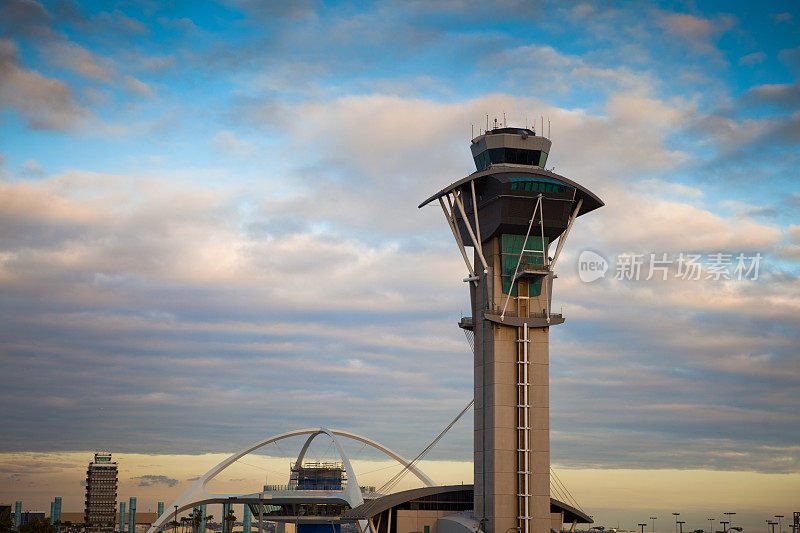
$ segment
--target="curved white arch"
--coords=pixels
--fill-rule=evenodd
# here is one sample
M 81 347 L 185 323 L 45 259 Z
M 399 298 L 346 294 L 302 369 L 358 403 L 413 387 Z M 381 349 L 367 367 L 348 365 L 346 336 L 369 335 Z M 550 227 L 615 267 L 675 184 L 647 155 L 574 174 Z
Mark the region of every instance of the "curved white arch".
M 306 440 L 300 451 L 296 460 L 296 464 L 301 464 L 310 445 L 316 436 L 322 433 L 317 433 L 312 433 Z
M 220 473 L 242 457 L 256 450 L 274 442 L 295 436 L 304 435 L 310 435 L 303 447 L 297 460 L 302 461 L 310 443 L 317 435 L 324 433 L 331 437 L 343 462 L 348 478 L 352 483 L 348 482 L 342 495 L 352 508 L 364 502 L 356 477 L 349 460 L 335 436 L 341 436 L 361 442 L 374 448 L 391 457 L 408 469 L 427 486 L 436 486 L 434 482 L 414 465 L 392 450 L 368 438 L 345 431 L 321 427 L 300 429 L 277 435 L 256 443 L 243 450 L 232 455 L 205 473 L 168 507 L 164 514 L 159 516 L 148 531 L 148 533 L 155 533 L 167 522 L 174 512 L 180 512 L 198 505 L 217 500 L 222 500 L 242 495 L 222 494 L 211 494 L 205 486 Z M 177 511 L 169 511 L 177 507 Z
M 357 478 L 350 462 L 341 445 L 333 432 L 325 428 L 321 428 L 309 436 L 302 448 L 297 460 L 297 464 L 301 464 L 304 456 L 310 444 L 317 435 L 324 434 L 328 435 L 332 440 L 343 462 L 348 481 L 343 491 L 344 498 L 352 508 L 364 503 L 363 498 Z

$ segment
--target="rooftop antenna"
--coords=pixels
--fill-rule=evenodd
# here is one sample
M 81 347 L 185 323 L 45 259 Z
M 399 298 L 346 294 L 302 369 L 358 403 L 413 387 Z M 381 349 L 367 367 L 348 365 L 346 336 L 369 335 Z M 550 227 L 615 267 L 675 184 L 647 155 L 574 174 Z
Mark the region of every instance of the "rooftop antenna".
M 543 116 L 539 116 L 541 117 L 541 128 L 542 134 L 544 133 L 543 120 Z
M 504 123 L 506 127 L 508 127 L 505 111 L 503 111 L 503 125 Z
M 471 138 L 472 138 L 476 137 L 474 135 L 474 124 L 471 124 Z
M 551 130 L 550 132 L 551 127 L 551 123 L 549 117 L 548 119 L 548 138 L 551 138 Z
M 486 114 L 486 130 L 484 131 L 488 131 L 489 125 L 489 116 L 490 115 Z

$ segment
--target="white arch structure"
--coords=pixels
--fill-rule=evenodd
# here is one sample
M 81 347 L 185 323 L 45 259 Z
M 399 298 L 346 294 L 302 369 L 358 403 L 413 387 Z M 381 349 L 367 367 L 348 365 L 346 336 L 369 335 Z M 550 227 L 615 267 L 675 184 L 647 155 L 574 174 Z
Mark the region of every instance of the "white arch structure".
M 327 498 L 344 500 L 353 508 L 364 503 L 359 484 L 352 466 L 339 441 L 336 436 L 349 438 L 373 447 L 397 461 L 410 471 L 427 486 L 437 486 L 430 478 L 410 462 L 392 450 L 371 439 L 345 431 L 321 427 L 295 430 L 274 436 L 254 444 L 243 450 L 232 455 L 205 473 L 167 508 L 163 514 L 159 516 L 148 531 L 148 533 L 157 533 L 173 515 L 203 504 L 228 502 L 233 498 L 242 498 L 247 497 L 258 499 L 261 494 L 213 494 L 207 490 L 206 485 L 215 477 L 239 459 L 252 452 L 269 444 L 288 438 L 301 435 L 309 435 L 298 456 L 297 463 L 301 463 L 313 439 L 323 433 L 331 438 L 342 460 L 348 481 L 344 489 L 339 491 L 328 491 Z M 303 491 L 299 491 L 299 497 Z

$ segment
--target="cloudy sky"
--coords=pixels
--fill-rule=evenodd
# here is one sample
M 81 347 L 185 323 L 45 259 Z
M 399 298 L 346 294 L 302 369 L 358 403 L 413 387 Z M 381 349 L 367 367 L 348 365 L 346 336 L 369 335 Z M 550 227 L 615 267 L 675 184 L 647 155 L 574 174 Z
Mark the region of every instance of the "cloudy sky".
M 517 126 L 549 120 L 553 147 L 547 165 L 596 192 L 607 205 L 578 221 L 560 263 L 553 304 L 568 320 L 551 332 L 552 463 L 584 507 L 600 520 L 630 528 L 653 512 L 696 511 L 696 529 L 727 510 L 754 527 L 793 510 L 785 494 L 800 492 L 800 181 L 800 10 L 790 2 L 579 3 L 438 1 L 357 3 L 221 1 L 217 3 L 136 1 L 102 2 L 7 0 L 0 4 L 0 416 L 0 503 L 24 498 L 26 508 L 44 509 L 55 494 L 64 496 L 64 511 L 82 509 L 80 480 L 92 449 L 122 454 L 122 498 L 137 494 L 143 508 L 171 498 L 222 455 L 265 436 L 300 427 L 327 425 L 367 435 L 413 457 L 471 398 L 472 359 L 457 320 L 468 308 L 464 268 L 440 211 L 415 207 L 434 191 L 474 170 L 468 147 L 471 132 L 495 117 Z M 429 469 L 441 481 L 471 481 L 471 420 L 467 416 L 432 453 Z M 578 276 L 577 257 L 590 249 L 610 262 L 606 278 L 585 284 Z M 624 253 L 644 259 L 641 280 L 614 279 Z M 681 279 L 676 257 L 699 255 L 700 279 Z M 735 275 L 738 255 L 759 258 L 757 274 Z M 651 253 L 668 260 L 669 270 L 646 281 Z M 292 455 L 288 447 L 265 451 L 274 459 Z M 288 468 L 274 467 L 269 475 L 276 483 Z

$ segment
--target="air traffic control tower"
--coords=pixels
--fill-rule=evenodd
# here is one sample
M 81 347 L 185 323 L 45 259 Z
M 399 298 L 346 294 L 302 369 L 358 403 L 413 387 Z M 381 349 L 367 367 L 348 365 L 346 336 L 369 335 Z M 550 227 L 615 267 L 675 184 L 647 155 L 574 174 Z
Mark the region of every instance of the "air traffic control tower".
M 564 322 L 563 316 L 550 312 L 555 268 L 565 241 L 576 218 L 604 205 L 598 197 L 577 183 L 544 169 L 552 142 L 528 128 L 492 128 L 471 141 L 471 151 L 478 170 L 446 187 L 419 205 L 439 202 L 466 265 L 471 298 L 472 318 L 464 318 L 459 325 L 474 339 L 474 515 L 486 533 L 505 533 L 516 527 L 522 533 L 550 533 L 549 374 L 549 328 Z

